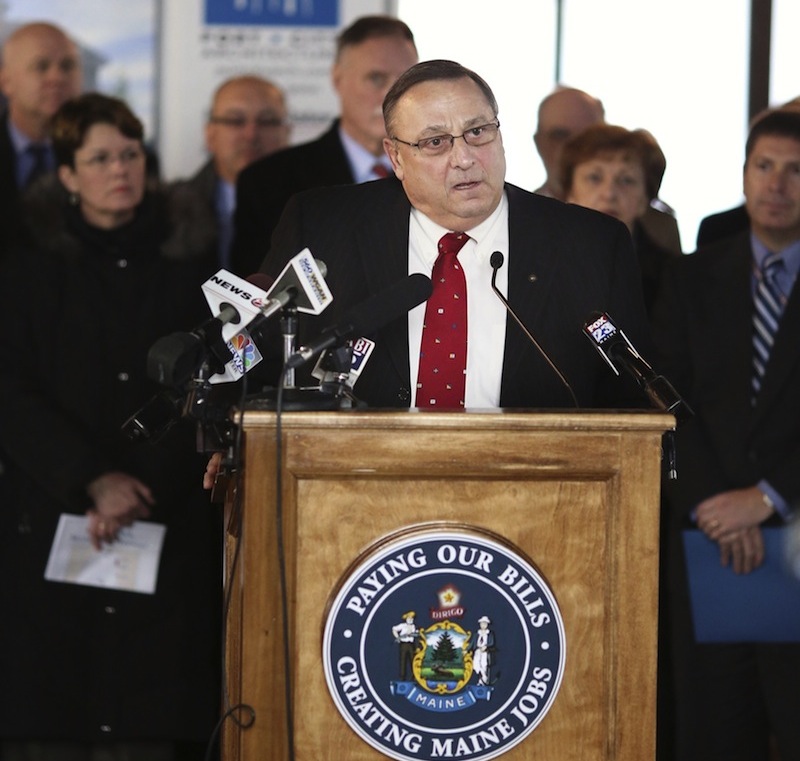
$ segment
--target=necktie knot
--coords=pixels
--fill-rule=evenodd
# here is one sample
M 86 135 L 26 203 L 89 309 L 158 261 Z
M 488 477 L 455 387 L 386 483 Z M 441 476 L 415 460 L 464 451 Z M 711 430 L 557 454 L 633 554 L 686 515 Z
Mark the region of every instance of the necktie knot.
M 457 255 L 463 247 L 469 238 L 464 232 L 448 232 L 439 240 L 438 249 L 440 254 L 449 255 Z
M 377 162 L 372 168 L 372 173 L 376 176 L 381 179 L 386 178 L 390 176 L 390 172 L 388 168 L 381 162 Z
M 762 277 L 769 279 L 774 278 L 783 265 L 783 260 L 780 253 L 769 253 L 762 262 L 761 271 Z

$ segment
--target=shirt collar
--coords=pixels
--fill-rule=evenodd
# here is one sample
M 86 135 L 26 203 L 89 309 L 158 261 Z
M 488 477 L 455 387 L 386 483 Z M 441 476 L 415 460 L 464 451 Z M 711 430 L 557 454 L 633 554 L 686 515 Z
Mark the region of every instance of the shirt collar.
M 339 130 L 339 135 L 352 170 L 356 184 L 377 178 L 372 169 L 376 163 L 380 163 L 386 167 L 390 174 L 394 174 L 391 163 L 386 155 L 376 156 L 371 153 L 359 143 L 349 136 L 340 125 Z
M 25 152 L 30 145 L 44 145 L 50 147 L 51 143 L 49 139 L 42 141 L 34 141 L 16 127 L 9 118 L 7 123 L 9 134 L 13 148 L 17 154 Z
M 776 252 L 770 251 L 751 231 L 751 243 L 756 266 L 761 270 L 765 259 L 770 253 L 780 253 L 786 271 L 792 276 L 796 276 L 800 270 L 800 239 L 794 242 L 788 246 Z
M 507 218 L 507 200 L 505 190 L 497 207 L 488 218 L 476 226 L 459 232 L 464 232 L 475 241 L 479 250 L 484 241 L 494 239 L 494 229 L 499 222 Z M 443 227 L 432 220 L 426 215 L 417 209 L 412 207 L 411 212 L 427 239 L 434 244 L 431 250 L 436 253 L 436 245 L 441 237 L 446 233 L 452 231 Z

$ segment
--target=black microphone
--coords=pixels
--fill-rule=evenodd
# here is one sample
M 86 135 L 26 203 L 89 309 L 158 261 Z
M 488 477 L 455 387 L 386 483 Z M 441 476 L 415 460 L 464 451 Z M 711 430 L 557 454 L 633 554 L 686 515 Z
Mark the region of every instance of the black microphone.
M 147 357 L 147 374 L 150 379 L 164 386 L 181 386 L 190 379 L 200 365 L 208 350 L 222 366 L 228 359 L 221 336 L 222 327 L 229 323 L 237 324 L 241 322 L 241 315 L 235 307 L 228 303 L 221 305 L 221 311 L 217 316 L 210 318 L 189 332 L 176 332 L 160 338 L 150 347 Z
M 671 413 L 680 421 L 692 416 L 693 412 L 665 377 L 657 373 L 653 369 L 641 356 L 621 329 L 616 326 L 607 313 L 593 312 L 583 327 L 583 332 L 617 376 L 622 370 L 629 374 L 646 394 L 655 408 Z
M 289 357 L 286 362 L 286 368 L 297 368 L 319 353 L 345 340 L 356 338 L 375 331 L 405 314 L 428 299 L 432 291 L 432 284 L 430 278 L 418 273 L 409 276 L 367 299 L 349 310 L 341 321 L 326 329 L 315 339 Z
M 175 387 L 183 385 L 190 380 L 202 363 L 209 355 L 215 362 L 215 369 L 221 369 L 231 358 L 222 335 L 222 328 L 229 324 L 246 326 L 254 328 L 277 312 L 296 297 L 298 290 L 295 282 L 288 282 L 271 297 L 263 301 L 253 298 L 251 293 L 231 292 L 231 301 L 221 301 L 218 306 L 219 313 L 187 332 L 176 332 L 160 338 L 150 347 L 147 357 L 147 376 L 161 385 Z M 273 284 L 272 278 L 262 273 L 254 273 L 245 280 L 263 290 L 269 289 Z M 316 261 L 317 266 L 324 275 L 326 269 L 324 262 Z
M 499 251 L 494 251 L 491 255 L 490 260 L 490 264 L 493 270 L 491 281 L 491 288 L 503 304 L 508 313 L 516 322 L 537 350 L 554 372 L 570 394 L 574 407 L 579 408 L 577 399 L 571 386 L 563 374 L 548 355 L 512 308 L 507 300 L 500 290 L 496 287 L 496 281 L 498 270 L 504 265 L 504 255 Z

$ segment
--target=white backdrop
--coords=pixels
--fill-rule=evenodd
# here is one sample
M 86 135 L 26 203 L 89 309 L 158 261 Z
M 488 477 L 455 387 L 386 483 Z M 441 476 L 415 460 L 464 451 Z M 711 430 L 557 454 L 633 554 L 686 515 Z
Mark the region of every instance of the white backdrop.
M 293 142 L 303 142 L 321 133 L 338 113 L 338 103 L 330 82 L 330 70 L 335 50 L 335 38 L 340 29 L 364 14 L 394 12 L 394 3 L 383 0 L 339 0 L 339 26 L 244 25 L 236 26 L 204 23 L 204 8 L 211 0 L 162 0 L 160 60 L 158 145 L 164 178 L 171 179 L 192 174 L 206 159 L 203 143 L 203 128 L 213 90 L 225 79 L 242 73 L 256 73 L 273 80 L 287 92 Z M 246 0 L 215 0 L 215 5 L 246 6 Z M 301 10 L 303 5 L 292 2 L 284 4 Z M 321 0 L 327 7 L 338 0 Z M 258 0 L 258 7 L 264 7 L 263 0 Z

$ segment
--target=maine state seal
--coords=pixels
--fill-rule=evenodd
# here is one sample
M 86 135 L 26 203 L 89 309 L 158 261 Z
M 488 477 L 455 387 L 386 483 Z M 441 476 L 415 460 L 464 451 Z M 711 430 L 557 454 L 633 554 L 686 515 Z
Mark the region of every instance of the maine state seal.
M 475 527 L 438 524 L 408 529 L 376 544 L 357 560 L 342 580 L 330 603 L 323 635 L 323 666 L 328 687 L 341 716 L 362 739 L 388 757 L 405 760 L 458 758 L 476 761 L 495 758 L 524 740 L 540 724 L 557 696 L 563 674 L 566 651 L 563 621 L 554 595 L 541 573 L 521 552 L 499 536 Z

